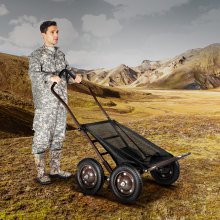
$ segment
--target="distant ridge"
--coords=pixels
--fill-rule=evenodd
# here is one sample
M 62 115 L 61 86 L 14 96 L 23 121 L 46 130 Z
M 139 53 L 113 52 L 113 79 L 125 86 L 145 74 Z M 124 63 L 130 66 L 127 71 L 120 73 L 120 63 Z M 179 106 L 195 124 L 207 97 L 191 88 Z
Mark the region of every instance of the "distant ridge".
M 129 88 L 134 87 L 140 87 L 154 89 L 210 89 L 220 87 L 220 43 L 215 43 L 203 48 L 191 49 L 171 59 L 160 61 L 156 61 L 144 60 L 139 66 L 133 67 L 129 67 L 123 64 L 115 68 L 107 69 L 102 68 L 94 70 L 86 71 L 87 75 L 84 78 L 101 85 L 116 87 L 125 87 Z

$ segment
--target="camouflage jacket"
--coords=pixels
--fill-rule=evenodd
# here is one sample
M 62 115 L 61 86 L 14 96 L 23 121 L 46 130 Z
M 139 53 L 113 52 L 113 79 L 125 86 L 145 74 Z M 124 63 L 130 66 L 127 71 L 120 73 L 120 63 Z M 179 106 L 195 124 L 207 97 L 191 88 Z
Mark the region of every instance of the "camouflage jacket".
M 55 108 L 58 103 L 57 99 L 52 93 L 50 89 L 52 84 L 50 80 L 51 77 L 59 74 L 59 72 L 65 68 L 71 70 L 65 58 L 65 55 L 57 46 L 53 52 L 44 45 L 43 46 L 32 52 L 29 58 L 29 74 L 32 84 L 32 90 L 33 98 L 35 109 L 50 108 Z M 61 82 L 55 86 L 55 90 L 67 103 L 67 83 L 70 79 L 63 75 Z

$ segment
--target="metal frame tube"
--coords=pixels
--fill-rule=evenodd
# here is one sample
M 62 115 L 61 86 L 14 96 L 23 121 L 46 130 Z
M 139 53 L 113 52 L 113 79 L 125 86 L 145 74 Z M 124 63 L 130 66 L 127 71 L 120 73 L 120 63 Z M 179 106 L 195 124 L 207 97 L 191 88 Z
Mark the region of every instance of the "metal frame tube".
M 110 173 L 112 172 L 112 168 L 111 167 L 108 163 L 103 157 L 96 146 L 95 145 L 92 141 L 88 134 L 83 130 L 81 125 L 74 115 L 70 108 L 69 107 L 61 97 L 55 92 L 54 88 L 57 83 L 55 81 L 51 87 L 51 90 L 52 92 L 61 103 L 62 103 L 69 113 L 74 122 L 80 131 L 83 135 L 88 141 L 91 145 L 97 154 L 102 163 L 108 171 Z M 110 118 L 101 105 L 98 101 L 91 89 L 89 86 L 89 89 L 93 97 L 101 109 L 108 119 L 110 119 Z M 63 69 L 59 74 L 60 79 L 64 73 L 66 73 L 70 75 L 71 77 L 75 79 L 75 77 L 69 70 Z

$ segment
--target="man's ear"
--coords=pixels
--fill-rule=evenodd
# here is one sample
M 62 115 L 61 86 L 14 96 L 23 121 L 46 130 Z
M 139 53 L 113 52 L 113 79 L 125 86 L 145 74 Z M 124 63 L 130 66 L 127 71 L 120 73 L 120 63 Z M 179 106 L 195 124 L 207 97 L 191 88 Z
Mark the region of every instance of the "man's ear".
M 45 33 L 41 33 L 41 34 L 44 40 L 46 34 Z

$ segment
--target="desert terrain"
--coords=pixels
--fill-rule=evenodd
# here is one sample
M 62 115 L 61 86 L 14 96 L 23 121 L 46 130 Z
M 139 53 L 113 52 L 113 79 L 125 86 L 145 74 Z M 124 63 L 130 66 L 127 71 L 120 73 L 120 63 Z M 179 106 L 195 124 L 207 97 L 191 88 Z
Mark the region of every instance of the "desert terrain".
M 166 187 L 156 184 L 148 172 L 142 176 L 144 185 L 140 198 L 133 204 L 127 205 L 119 203 L 106 182 L 97 196 L 88 196 L 81 193 L 74 178 L 67 181 L 55 179 L 51 185 L 41 186 L 32 180 L 36 175 L 33 157 L 31 153 L 32 135 L 30 131 L 33 115 L 33 107 L 30 101 L 16 101 L 9 95 L 1 93 L 1 118 L 4 128 L 1 132 L 0 147 L 0 219 L 124 219 L 170 219 L 220 219 L 220 187 L 219 183 L 220 157 L 220 98 L 220 90 L 200 90 L 196 91 L 182 90 L 140 90 L 135 89 L 123 96 L 99 98 L 110 117 L 131 128 L 158 145 L 176 156 L 185 152 L 192 152 L 189 157 L 180 160 L 180 177 L 172 186 Z M 71 128 L 67 132 L 63 148 L 62 168 L 75 174 L 77 163 L 85 157 L 97 157 L 94 151 L 76 128 L 69 116 L 68 123 Z M 69 94 L 69 104 L 81 124 L 106 119 L 102 113 L 96 105 L 91 96 L 71 90 Z M 14 132 L 7 124 L 10 120 L 10 115 L 14 115 L 12 125 L 18 129 Z M 18 130 L 20 123 L 22 133 Z

